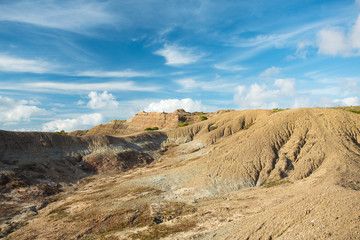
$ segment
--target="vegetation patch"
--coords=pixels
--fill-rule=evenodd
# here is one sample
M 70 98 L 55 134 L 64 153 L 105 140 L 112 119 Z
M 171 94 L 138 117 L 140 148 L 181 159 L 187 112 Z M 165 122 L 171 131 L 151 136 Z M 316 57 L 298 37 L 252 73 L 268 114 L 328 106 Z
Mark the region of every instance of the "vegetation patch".
M 208 118 L 205 116 L 200 116 L 200 120 L 203 121 L 207 120 Z
M 280 179 L 278 180 L 271 180 L 266 182 L 263 186 L 263 187 L 268 188 L 277 186 L 289 183 L 293 183 L 292 182 L 286 179 Z
M 65 135 L 69 134 L 63 130 L 60 131 L 56 131 L 55 134 Z
M 185 123 L 181 123 L 176 127 L 184 127 L 189 125 L 188 122 L 183 122 Z
M 279 108 L 275 108 L 271 110 L 274 112 L 274 113 L 287 110 L 290 108 L 283 109 Z
M 149 128 L 145 128 L 144 131 L 152 131 L 159 130 L 159 128 L 157 127 L 151 127 L 153 128 L 147 127 Z
M 360 114 L 360 110 L 348 110 L 353 113 Z

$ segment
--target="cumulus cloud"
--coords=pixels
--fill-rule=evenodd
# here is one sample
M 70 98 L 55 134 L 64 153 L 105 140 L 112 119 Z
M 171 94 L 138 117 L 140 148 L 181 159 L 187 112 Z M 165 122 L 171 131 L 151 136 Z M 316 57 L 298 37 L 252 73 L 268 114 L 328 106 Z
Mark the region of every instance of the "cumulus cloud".
M 261 84 L 255 83 L 248 87 L 241 85 L 236 88 L 234 98 L 235 103 L 239 105 L 239 107 L 243 109 L 248 108 L 263 108 L 268 109 L 275 108 L 279 106 L 278 100 L 285 97 L 290 97 L 294 96 L 296 91 L 295 88 L 295 79 L 291 78 L 287 79 L 277 79 L 274 83 L 273 87 L 269 88 L 266 84 Z
M 13 99 L 6 97 L 4 97 L 0 96 L 0 112 L 2 113 L 2 117 L 0 118 L 0 122 L 4 122 L 5 123 L 9 122 L 30 121 L 33 116 L 40 115 L 45 113 L 47 112 L 43 109 L 39 108 L 33 105 L 37 103 L 36 101 L 30 101 L 26 100 L 16 101 Z
M 276 75 L 275 76 L 279 74 L 281 70 L 281 68 L 273 66 L 267 69 L 259 75 L 261 76 L 259 77 L 268 77 L 272 76 Z
M 102 93 L 98 93 L 95 91 L 91 91 L 88 95 L 88 96 L 90 99 L 90 100 L 87 104 L 88 107 L 92 109 L 98 109 L 105 108 L 110 109 L 108 108 L 116 109 L 119 105 L 119 104 L 116 100 L 116 99 L 112 94 L 105 91 Z
M 51 131 L 62 131 L 60 130 L 70 131 L 89 128 L 99 124 L 103 121 L 103 116 L 99 113 L 94 113 L 92 114 L 85 114 L 75 118 L 63 119 L 56 120 L 48 122 L 44 124 L 43 123 L 42 131 L 48 132 Z
M 336 56 L 341 56 L 345 57 L 358 56 L 360 53 L 360 14 L 355 22 L 355 23 L 347 34 L 346 34 L 344 30 L 336 27 L 332 28 L 321 29 L 317 35 L 317 41 L 319 49 L 318 52 L 320 54 Z
M 278 87 L 279 89 L 278 93 L 284 95 L 291 96 L 295 95 L 296 90 L 295 87 L 295 79 L 293 78 L 290 78 L 286 79 L 277 79 L 274 84 L 274 86 Z
M 26 59 L 15 57 L 9 56 L 4 54 L 0 54 L 0 71 L 9 72 L 18 72 L 39 73 L 45 73 L 54 71 L 55 66 L 53 66 L 50 64 L 42 60 Z
M 157 55 L 163 56 L 166 60 L 166 65 L 170 65 L 174 66 L 183 65 L 194 63 L 198 61 L 202 56 L 203 58 L 203 54 L 195 54 L 194 49 L 173 45 L 165 44 L 163 48 L 155 52 L 156 56 Z
M 189 98 L 178 100 L 180 99 L 171 99 L 161 100 L 158 102 L 153 102 L 148 105 L 144 110 L 144 111 L 149 112 L 172 112 L 176 110 L 177 109 L 181 109 L 181 108 L 188 112 L 203 111 L 208 111 L 208 107 L 203 105 L 201 101 L 197 100 L 193 100 Z
M 339 106 L 355 106 L 360 105 L 360 101 L 359 97 L 347 97 L 349 98 L 338 99 L 334 99 L 333 101 L 334 105 Z
M 335 28 L 332 28 L 328 29 L 323 29 L 318 32 L 317 37 L 318 44 L 319 48 L 318 53 L 328 55 L 338 56 L 337 55 L 349 56 L 351 52 L 350 51 L 350 47 L 347 43 L 347 40 L 344 33 L 341 29 Z

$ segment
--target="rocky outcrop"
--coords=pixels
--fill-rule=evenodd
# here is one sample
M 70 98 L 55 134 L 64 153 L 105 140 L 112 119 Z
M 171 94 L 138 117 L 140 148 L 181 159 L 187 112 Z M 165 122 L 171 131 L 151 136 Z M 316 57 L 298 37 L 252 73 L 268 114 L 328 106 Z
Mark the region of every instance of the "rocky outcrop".
M 207 113 L 197 112 L 191 113 L 187 112 L 182 109 L 178 109 L 171 113 L 161 113 L 140 111 L 139 113 L 135 114 L 134 118 L 125 120 L 113 120 L 105 124 L 101 124 L 94 127 L 89 130 L 80 130 L 71 132 L 70 135 L 76 136 L 91 135 L 101 134 L 102 135 L 110 135 L 114 136 L 131 134 L 144 131 L 144 129 L 149 128 L 158 128 L 158 130 L 167 130 L 177 128 L 179 124 L 186 122 L 186 123 L 190 125 L 198 122 L 204 119 L 200 119 L 200 116 L 205 116 L 205 119 L 210 118 L 214 115 L 221 114 L 227 112 L 227 111 L 218 112 L 214 113 Z
M 178 124 L 184 121 L 186 121 L 186 118 L 182 117 L 183 116 L 177 113 L 159 113 L 151 112 L 149 113 L 142 111 L 137 114 L 133 118 L 130 123 L 129 130 L 132 131 L 140 131 L 148 127 L 157 127 L 160 129 L 167 129 L 176 128 Z

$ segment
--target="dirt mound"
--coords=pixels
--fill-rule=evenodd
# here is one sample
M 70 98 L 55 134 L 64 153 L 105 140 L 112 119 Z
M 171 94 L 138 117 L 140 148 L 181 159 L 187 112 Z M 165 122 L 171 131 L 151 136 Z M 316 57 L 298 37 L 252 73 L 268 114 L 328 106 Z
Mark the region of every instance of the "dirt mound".
M 209 188 L 216 192 L 230 191 L 262 185 L 267 182 L 280 180 L 295 181 L 309 176 L 323 166 L 324 171 L 332 171 L 325 176 L 333 176 L 346 176 L 351 180 L 356 180 L 356 173 L 360 171 L 360 126 L 359 115 L 341 110 L 325 109 L 297 109 L 274 113 L 270 113 L 266 111 L 256 111 L 234 112 L 222 115 L 217 119 L 177 130 L 170 133 L 168 141 L 182 140 L 187 143 L 176 148 L 181 152 L 189 152 L 197 150 L 221 139 L 214 147 L 210 146 L 209 153 L 178 169 L 176 175 L 183 171 L 188 178 L 184 181 L 183 186 L 193 185 Z M 214 130 L 210 132 L 210 126 L 217 126 Z

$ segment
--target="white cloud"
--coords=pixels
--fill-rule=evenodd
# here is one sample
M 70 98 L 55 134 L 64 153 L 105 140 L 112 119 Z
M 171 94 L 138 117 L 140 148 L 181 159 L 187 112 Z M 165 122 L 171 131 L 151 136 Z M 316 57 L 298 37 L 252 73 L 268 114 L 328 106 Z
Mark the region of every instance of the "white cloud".
M 314 43 L 310 41 L 306 40 L 304 41 L 298 42 L 297 47 L 297 49 L 294 55 L 291 55 L 287 56 L 288 61 L 289 60 L 293 60 L 298 58 L 302 59 L 306 59 L 309 52 L 310 47 L 314 47 Z
M 161 49 L 155 52 L 155 54 L 162 56 L 166 59 L 166 65 L 174 65 L 172 66 L 184 65 L 194 63 L 198 61 L 202 56 L 203 58 L 203 54 L 195 54 L 193 49 L 174 45 L 165 44 L 163 49 Z
M 244 109 L 249 108 L 251 109 L 256 108 L 260 108 L 269 109 L 278 107 L 279 105 L 278 101 L 283 98 L 295 96 L 296 91 L 295 88 L 295 79 L 292 78 L 288 79 L 277 79 L 274 83 L 274 87 L 270 88 L 264 84 L 260 85 L 255 83 L 248 87 L 242 85 L 238 86 L 235 90 L 234 100 L 236 104 L 238 104 L 240 108 Z
M 147 77 L 153 75 L 150 73 L 133 71 L 129 69 L 122 71 L 87 71 L 79 72 L 73 75 L 78 76 L 97 77 L 117 77 L 122 78 L 143 77 Z
M 115 98 L 112 94 L 105 91 L 102 93 L 98 93 L 94 91 L 91 91 L 88 95 L 88 96 L 90 99 L 90 100 L 87 105 L 89 108 L 94 109 L 106 108 L 107 109 L 116 109 L 119 105 Z
M 349 98 L 339 99 L 334 99 L 333 102 L 336 106 L 356 106 L 360 105 L 360 101 L 359 97 L 347 97 Z
M 55 66 L 53 66 L 50 64 L 42 60 L 25 59 L 16 57 L 9 56 L 4 54 L 0 54 L 0 71 L 9 72 L 19 72 L 40 73 L 44 73 L 54 71 Z
M 272 76 L 276 75 L 275 76 L 279 74 L 281 70 L 281 68 L 273 66 L 267 69 L 258 76 L 263 77 L 268 77 Z
M 14 101 L 16 100 L 6 97 L 4 97 L 0 96 L 0 112 L 2 113 L 2 117 L 0 118 L 0 122 L 13 122 L 26 121 L 30 121 L 33 116 L 40 115 L 46 113 L 46 111 L 45 110 L 33 105 L 33 104 L 37 102 L 24 100 L 18 101 Z
M 144 109 L 144 111 L 149 112 L 172 112 L 178 109 L 183 109 L 188 112 L 203 111 L 207 111 L 210 109 L 209 108 L 201 103 L 201 101 L 197 100 L 193 100 L 189 98 L 178 100 L 180 99 L 173 99 L 161 100 L 158 102 L 153 102 L 149 104 L 149 106 Z
M 274 84 L 274 86 L 278 87 L 280 89 L 279 93 L 283 94 L 281 95 L 286 95 L 291 96 L 295 95 L 296 91 L 295 86 L 295 79 L 293 78 L 290 78 L 286 79 L 277 79 Z
M 357 49 L 359 52 L 360 48 L 360 15 L 359 15 L 354 26 L 353 27 L 350 34 L 350 42 L 352 47 Z
M 0 4 L 0 21 L 10 21 L 19 22 L 37 25 L 45 27 L 54 28 L 72 31 L 82 32 L 87 28 L 97 26 L 103 24 L 110 24 L 115 20 L 107 13 L 106 9 L 108 4 L 103 1 L 98 2 L 96 1 L 86 1 L 82 0 L 78 1 L 58 1 L 52 0 L 46 1 L 38 0 L 26 1 L 12 1 Z
M 335 56 L 340 55 L 345 56 L 349 56 L 351 52 L 344 33 L 343 31 L 337 28 L 331 28 L 329 29 L 323 29 L 318 32 L 317 37 L 318 44 L 319 48 L 318 53 L 327 55 L 331 55 Z
M 177 90 L 180 92 L 190 92 L 202 90 L 203 91 L 211 91 L 218 92 L 227 91 L 236 86 L 232 83 L 228 83 L 219 79 L 220 80 L 210 81 L 199 81 L 195 80 L 192 78 L 185 78 L 183 79 L 179 79 L 175 81 L 176 83 L 182 87 L 182 89 Z
M 43 123 L 42 131 L 48 132 L 55 131 L 62 131 L 60 130 L 70 131 L 89 128 L 99 124 L 103 121 L 103 116 L 99 113 L 94 113 L 92 114 L 85 114 L 75 118 L 69 119 L 64 119 L 51 121 L 44 124 Z
M 244 66 L 234 65 L 219 64 L 215 64 L 214 67 L 215 68 L 220 70 L 229 71 L 243 71 L 247 69 L 248 68 L 242 67 Z
M 130 81 L 123 82 L 117 81 L 111 82 L 84 83 L 60 82 L 31 82 L 4 84 L 0 85 L 0 89 L 7 90 L 17 90 L 22 89 L 23 91 L 44 92 L 70 93 L 80 93 L 92 91 L 103 91 L 107 90 L 118 91 L 144 91 L 148 92 L 154 91 L 158 91 L 161 87 L 153 86 L 140 86 L 135 83 L 136 82 Z
M 328 28 L 320 30 L 317 35 L 317 40 L 319 48 L 318 53 L 327 55 L 348 57 L 360 55 L 360 14 L 355 22 L 355 23 L 349 31 L 347 35 L 344 30 L 339 28 Z

